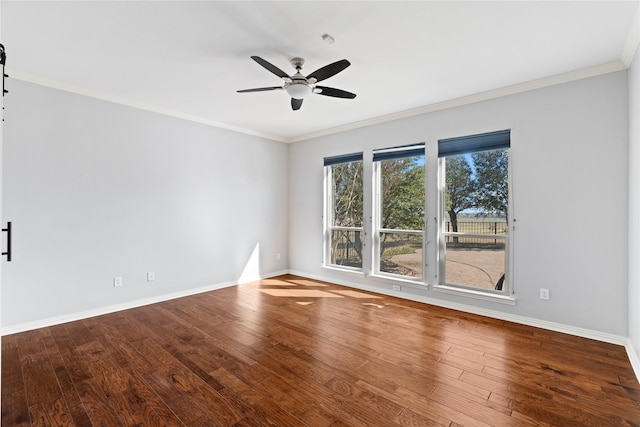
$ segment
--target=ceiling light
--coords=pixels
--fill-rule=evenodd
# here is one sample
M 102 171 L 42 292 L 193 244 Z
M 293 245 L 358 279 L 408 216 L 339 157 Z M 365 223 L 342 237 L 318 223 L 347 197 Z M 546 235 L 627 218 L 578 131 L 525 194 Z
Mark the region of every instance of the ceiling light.
M 288 94 L 293 98 L 298 99 L 302 99 L 306 96 L 310 94 L 312 90 L 308 84 L 304 83 L 295 83 L 295 82 L 285 87 Z

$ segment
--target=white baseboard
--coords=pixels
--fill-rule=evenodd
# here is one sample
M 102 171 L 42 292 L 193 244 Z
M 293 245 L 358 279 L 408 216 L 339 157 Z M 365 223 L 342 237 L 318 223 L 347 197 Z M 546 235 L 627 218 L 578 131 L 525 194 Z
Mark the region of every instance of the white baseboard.
M 621 336 L 577 327 L 543 320 L 529 317 L 516 315 L 459 303 L 452 302 L 420 295 L 405 293 L 379 287 L 358 284 L 341 280 L 331 279 L 302 272 L 293 270 L 288 273 L 312 279 L 319 280 L 386 295 L 446 308 L 484 316 L 530 326 L 595 340 L 623 346 L 627 346 L 628 338 Z
M 106 306 L 84 311 L 52 317 L 44 319 L 7 326 L 3 326 L 0 331 L 0 336 L 8 335 L 79 320 L 148 305 L 179 298 L 224 288 L 240 284 L 239 281 L 229 281 L 181 291 L 160 295 L 124 303 Z M 246 283 L 250 281 L 265 279 L 285 274 L 288 274 L 288 270 L 282 270 L 243 281 L 242 283 Z
M 242 276 L 237 280 L 236 284 L 241 284 L 248 283 L 273 277 L 279 276 L 280 275 L 289 274 L 289 270 L 282 270 L 274 272 L 273 272 L 266 275 L 256 275 Z
M 630 361 L 635 374 L 640 383 L 640 359 L 634 348 L 630 339 L 628 339 L 625 347 Z

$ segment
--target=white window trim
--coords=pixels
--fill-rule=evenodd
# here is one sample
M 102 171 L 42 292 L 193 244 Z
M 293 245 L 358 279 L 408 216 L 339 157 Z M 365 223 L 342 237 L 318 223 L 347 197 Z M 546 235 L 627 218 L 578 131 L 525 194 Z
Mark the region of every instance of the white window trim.
M 366 276 L 376 279 L 389 281 L 389 280 L 417 287 L 423 289 L 426 285 L 426 225 L 424 230 L 389 229 L 380 227 L 381 221 L 380 215 L 381 197 L 381 161 L 373 162 L 373 185 L 374 193 L 373 197 L 372 214 L 371 248 L 372 260 L 371 273 Z M 380 233 L 392 233 L 422 235 L 423 256 L 422 263 L 422 277 L 413 280 L 405 276 L 388 273 L 380 271 Z M 425 175 L 426 173 L 426 159 L 425 161 Z M 426 192 L 425 194 L 425 205 L 426 203 Z
M 506 304 L 515 305 L 515 294 L 512 275 L 513 257 L 512 235 L 514 228 L 512 224 L 515 222 L 512 205 L 511 147 L 508 151 L 508 216 L 512 218 L 507 235 L 488 234 L 484 235 L 469 233 L 449 232 L 443 231 L 445 218 L 443 209 L 445 196 L 445 156 L 438 159 L 438 195 L 437 260 L 437 283 L 432 287 L 435 291 L 502 303 Z M 487 238 L 499 238 L 505 240 L 505 278 L 502 291 L 476 289 L 460 284 L 447 283 L 442 281 L 442 276 L 446 274 L 445 264 L 446 264 L 445 248 L 447 236 L 463 236 Z
M 359 274 L 364 276 L 364 266 L 359 268 L 355 267 L 337 265 L 330 262 L 331 258 L 331 245 L 330 245 L 332 233 L 335 230 L 360 231 L 362 236 L 363 244 L 365 239 L 364 230 L 364 226 L 360 227 L 353 227 L 333 226 L 333 203 L 332 184 L 333 180 L 332 173 L 332 166 L 324 166 L 324 182 L 323 195 L 324 205 L 323 210 L 324 214 L 323 221 L 323 251 L 322 268 L 324 269 Z M 364 252 L 364 244 L 363 249 Z
M 324 264 L 320 267 L 324 270 L 351 274 L 356 276 L 365 277 L 365 273 L 362 269 L 354 267 L 334 265 L 332 264 Z
M 436 284 L 438 285 L 433 285 L 433 291 L 449 294 L 462 296 L 482 300 L 495 302 L 503 304 L 512 305 L 516 305 L 516 300 L 515 296 L 509 294 L 495 293 L 497 291 L 487 291 L 471 289 L 460 286 Z
M 378 272 L 380 273 L 375 273 L 367 274 L 366 277 L 378 281 L 389 283 L 395 283 L 423 290 L 428 289 L 428 284 L 424 282 L 423 278 L 412 280 L 405 276 L 397 275 L 390 273 Z
M 333 202 L 327 197 L 331 192 L 331 183 L 330 168 L 325 166 L 324 205 L 323 232 L 324 230 L 322 269 L 352 275 L 390 284 L 395 284 L 423 290 L 510 305 L 516 305 L 514 276 L 514 247 L 516 218 L 514 214 L 512 162 L 512 146 L 508 150 L 509 162 L 508 168 L 509 180 L 509 216 L 511 222 L 508 235 L 481 235 L 477 237 L 505 239 L 505 281 L 503 291 L 475 289 L 463 285 L 439 283 L 441 256 L 440 244 L 444 244 L 443 233 L 450 235 L 464 235 L 464 233 L 443 232 L 442 220 L 443 187 L 442 167 L 439 162 L 445 160 L 437 157 L 437 146 L 426 145 L 425 151 L 432 150 L 432 164 L 425 155 L 425 230 L 392 230 L 377 228 L 379 224 L 380 183 L 379 162 L 363 162 L 363 172 L 371 166 L 370 173 L 363 175 L 364 180 L 368 174 L 374 191 L 365 194 L 364 206 L 368 204 L 366 194 L 372 194 L 370 209 L 364 212 L 371 212 L 367 222 L 363 222 L 363 227 L 330 227 L 333 213 L 329 211 Z M 412 234 L 423 234 L 423 277 L 412 281 L 409 277 L 379 271 L 379 232 L 402 232 Z M 362 232 L 363 254 L 367 244 L 371 248 L 365 252 L 372 257 L 364 256 L 362 268 L 336 265 L 326 262 L 331 259 L 329 245 L 332 228 L 357 230 Z M 435 239 L 435 250 L 429 254 L 430 239 Z M 428 202 L 433 191 L 435 204 Z M 429 221 L 434 221 L 436 227 L 428 227 Z M 436 178 L 431 182 L 428 176 Z M 431 217 L 427 212 L 431 208 Z

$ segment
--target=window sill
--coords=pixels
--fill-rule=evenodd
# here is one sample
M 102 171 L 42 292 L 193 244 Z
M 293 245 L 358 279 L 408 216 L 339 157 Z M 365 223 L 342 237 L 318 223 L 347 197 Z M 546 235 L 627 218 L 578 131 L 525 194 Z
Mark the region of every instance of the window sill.
M 511 305 L 515 305 L 516 301 L 515 297 L 511 296 L 495 294 L 468 289 L 464 289 L 452 286 L 444 285 L 434 285 L 433 287 L 434 291 L 439 292 L 467 297 L 482 300 L 490 301 L 503 304 Z
M 322 270 L 333 271 L 342 273 L 346 273 L 359 276 L 364 277 L 365 275 L 363 270 L 351 267 L 342 267 L 330 265 L 322 265 Z
M 389 283 L 395 283 L 400 284 L 404 286 L 412 287 L 418 289 L 425 289 L 428 287 L 426 283 L 417 281 L 415 280 L 405 279 L 401 277 L 388 275 L 378 274 L 368 274 L 367 277 L 379 281 L 383 281 Z

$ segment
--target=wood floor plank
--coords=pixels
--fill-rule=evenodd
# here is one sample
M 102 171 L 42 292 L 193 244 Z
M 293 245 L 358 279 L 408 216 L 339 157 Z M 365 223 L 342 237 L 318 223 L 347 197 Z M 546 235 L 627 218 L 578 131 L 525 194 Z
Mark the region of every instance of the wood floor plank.
M 83 356 L 78 350 L 65 329 L 61 325 L 51 327 L 51 336 L 54 341 L 55 349 L 48 349 L 50 357 L 57 351 L 68 374 L 72 378 L 74 382 L 80 382 L 92 378 L 92 374 Z M 57 370 L 59 363 L 58 366 L 54 365 Z
M 159 425 L 166 426 L 182 426 L 184 425 L 175 414 L 149 384 L 144 379 L 138 372 L 128 366 L 122 368 L 128 370 L 130 375 L 134 380 L 135 388 L 130 389 L 133 394 L 134 391 L 139 398 L 144 399 L 145 411 L 153 410 L 162 421 Z M 134 413 L 125 415 L 130 418 L 137 417 L 139 413 Z M 146 415 L 145 419 L 154 419 L 154 415 Z M 127 410 L 120 404 L 116 404 L 123 411 Z M 134 408 L 135 406 L 130 403 L 127 406 Z M 149 425 L 154 425 L 152 421 Z
M 640 388 L 624 347 L 372 293 L 285 274 L 278 277 L 4 337 L 2 341 L 2 426 L 68 425 L 78 427 L 108 425 L 253 427 L 258 426 L 365 426 L 370 427 L 413 426 L 623 427 L 640 426 Z
M 71 419 L 74 421 L 72 425 L 79 426 L 91 426 L 91 422 L 74 385 L 74 380 L 79 382 L 88 379 L 92 375 L 86 376 L 77 372 L 79 366 L 87 366 L 74 356 L 70 366 L 66 364 L 53 335 L 44 338 L 43 341 L 53 368 L 64 399 L 64 403 Z M 75 373 L 73 380 L 70 375 L 70 372 Z M 75 354 L 74 348 L 68 352 Z
M 32 405 L 29 409 L 32 421 L 31 425 L 35 427 L 64 426 L 68 426 L 73 427 L 75 424 L 69 413 L 66 403 L 61 398 L 51 403 L 45 403 L 43 402 Z
M 412 409 L 405 408 L 398 416 L 395 421 L 400 425 L 406 427 L 421 427 L 440 426 L 449 427 L 452 423 L 448 420 L 441 417 L 441 422 L 417 413 L 411 410 Z
M 253 404 L 254 408 L 262 413 L 268 422 L 268 425 L 297 427 L 300 426 L 308 426 L 304 422 L 279 406 L 271 399 L 263 399 Z M 249 422 L 248 425 L 253 426 L 253 422 Z
M 2 350 L 2 394 L 24 393 L 24 382 L 22 372 L 20 368 L 20 357 L 18 347 L 6 348 Z
M 71 322 L 64 325 L 64 327 L 73 341 L 75 345 L 79 346 L 93 342 L 97 339 L 95 337 L 84 322 Z
M 27 399 L 29 406 L 37 403 L 46 402 L 53 402 L 62 397 L 62 392 L 60 388 L 54 371 L 46 352 L 28 355 L 22 359 L 22 368 Z
M 323 398 L 305 390 L 297 389 L 295 393 L 291 391 L 295 389 L 295 384 L 278 378 L 272 377 L 255 387 L 266 395 L 270 394 L 270 398 L 261 400 L 257 405 L 263 405 L 268 402 L 272 402 L 279 408 L 299 420 L 309 425 L 320 426 L 329 426 L 337 419 L 336 410 L 340 403 L 335 399 L 331 399 L 328 395 L 328 389 Z
M 122 414 L 125 424 L 129 426 L 182 426 L 183 424 L 173 417 L 163 417 L 154 410 L 153 406 L 149 405 L 143 395 L 134 387 L 125 390 L 113 396 L 111 400 L 113 406 L 115 410 Z
M 347 399 L 340 409 L 353 413 L 360 410 L 368 414 L 366 419 L 373 417 L 377 419 L 382 419 L 395 420 L 404 409 L 404 405 L 387 398 L 381 393 L 377 393 L 356 383 L 337 377 L 333 377 L 327 384 L 327 388 L 335 393 L 345 397 Z
M 513 419 L 507 414 L 493 408 L 489 405 L 487 401 L 482 402 L 477 399 L 472 398 L 445 389 L 441 387 L 436 387 L 429 396 L 429 399 L 442 405 L 447 406 L 460 412 L 470 417 L 478 420 L 486 424 L 493 425 L 508 425 L 513 423 Z
M 442 404 L 424 395 L 400 388 L 395 393 L 399 398 L 410 403 L 400 417 L 403 417 L 406 411 L 411 411 L 422 417 L 439 422 L 446 420 L 451 420 L 451 422 L 470 427 L 482 427 L 493 426 L 497 424 L 483 422 L 472 416 L 467 415 L 465 411 Z M 427 393 L 431 395 L 433 389 Z
M 246 383 L 224 368 L 220 368 L 210 373 L 218 382 L 224 386 L 221 393 L 227 390 L 231 392 L 240 398 L 245 402 L 250 405 L 254 404 L 267 396 L 266 394 Z
M 126 425 L 122 417 L 124 414 L 119 413 L 111 404 L 100 388 L 92 378 L 75 384 L 77 390 L 83 405 L 86 410 L 92 425 L 97 426 L 122 426 Z
M 22 427 L 31 425 L 30 415 L 24 390 L 11 393 L 5 393 L 3 389 L 1 400 L 2 412 L 2 425 L 13 426 L 18 426 Z
M 177 360 L 170 357 L 163 357 L 164 362 L 156 371 L 144 375 L 144 378 L 184 423 L 194 422 L 197 418 L 206 417 L 216 418 L 222 425 L 232 425 L 243 417 L 221 397 L 219 393 Z M 157 348 L 156 352 L 163 352 L 164 350 Z

